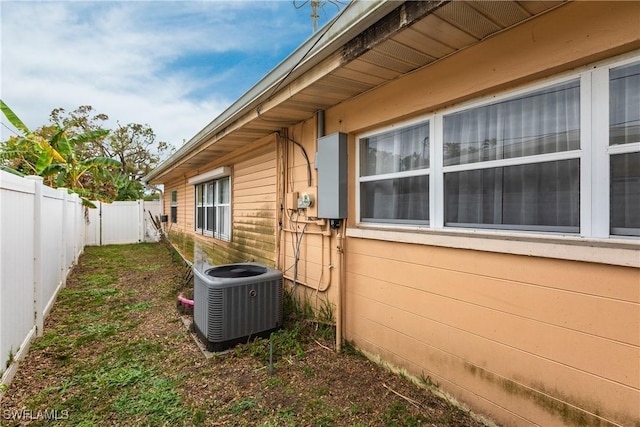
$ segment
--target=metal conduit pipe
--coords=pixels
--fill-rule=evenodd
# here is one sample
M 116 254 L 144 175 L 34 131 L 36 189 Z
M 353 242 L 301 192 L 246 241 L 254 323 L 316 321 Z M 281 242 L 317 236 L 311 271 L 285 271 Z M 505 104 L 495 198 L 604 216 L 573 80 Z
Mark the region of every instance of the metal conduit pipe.
M 343 290 L 344 284 L 343 279 L 344 261 L 343 257 L 344 253 L 343 242 L 344 242 L 345 222 L 343 221 L 340 228 L 338 229 L 336 237 L 337 269 L 337 292 L 338 294 L 336 308 L 336 352 L 340 353 L 342 348 L 343 334 Z
M 325 292 L 330 288 L 331 284 L 331 279 L 326 283 L 324 287 L 320 288 L 320 282 L 317 287 L 304 281 L 297 279 L 296 282 L 299 285 L 305 286 L 305 287 L 310 289 L 316 292 Z M 294 278 L 288 275 L 284 274 L 283 273 L 283 278 L 289 280 L 293 282 Z
M 317 292 L 326 292 L 330 288 L 332 281 L 332 277 L 331 270 L 334 268 L 332 264 L 331 255 L 331 251 L 329 248 L 329 263 L 328 270 L 329 268 L 328 280 L 325 285 L 321 289 L 321 281 L 324 274 L 325 251 L 325 247 L 329 247 L 331 245 L 325 245 L 325 236 L 330 237 L 331 235 L 331 230 L 326 230 L 328 231 L 314 232 L 305 231 L 305 233 L 313 234 L 318 235 L 322 235 L 322 250 L 321 263 L 322 273 L 319 281 L 317 287 L 293 277 L 283 274 L 283 277 L 286 279 L 314 290 Z M 295 233 L 295 231 L 290 229 L 282 229 L 286 232 Z
M 293 222 L 297 224 L 300 223 L 314 224 L 322 227 L 326 226 L 327 222 L 325 219 L 297 219 L 295 220 L 291 220 L 291 222 Z
M 318 110 L 316 114 L 317 118 L 317 138 L 319 138 L 325 136 L 325 111 L 323 110 Z
M 321 235 L 326 236 L 331 236 L 331 231 L 329 230 L 315 231 L 309 231 L 305 230 L 304 233 L 305 234 Z M 282 228 L 282 232 L 283 231 L 291 233 L 299 233 L 302 231 L 298 230 L 298 231 L 292 229 L 286 228 Z

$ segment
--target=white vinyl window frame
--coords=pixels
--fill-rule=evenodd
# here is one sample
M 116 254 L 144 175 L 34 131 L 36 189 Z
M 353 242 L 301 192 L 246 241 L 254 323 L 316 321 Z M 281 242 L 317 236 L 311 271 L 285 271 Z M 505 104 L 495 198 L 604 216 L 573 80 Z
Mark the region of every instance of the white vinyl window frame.
M 384 173 L 365 175 L 361 176 L 360 165 L 361 158 L 360 145 L 359 141 L 356 151 L 356 160 L 358 167 L 357 183 L 356 190 L 358 203 L 357 204 L 357 216 L 359 221 L 370 223 L 401 224 L 410 225 L 421 228 L 429 226 L 429 220 L 401 220 L 361 218 L 361 184 L 396 179 L 427 176 L 431 187 L 431 163 L 429 167 L 397 172 Z M 429 149 L 429 162 L 433 161 L 433 144 L 429 142 L 433 140 L 433 125 L 429 119 L 421 118 L 421 119 L 404 122 L 386 127 L 369 133 L 360 135 L 358 140 L 378 135 L 387 133 L 391 131 L 396 131 L 422 124 L 426 124 L 429 129 L 428 141 Z M 431 218 L 432 204 L 429 198 L 429 218 Z
M 445 205 L 446 201 L 445 176 L 451 173 L 502 169 L 503 174 L 506 168 L 515 166 L 538 165 L 553 163 L 569 160 L 577 160 L 581 162 L 582 151 L 580 148 L 571 150 L 532 155 L 523 155 L 492 160 L 478 161 L 444 166 L 444 122 L 446 118 L 458 113 L 473 111 L 478 108 L 495 105 L 499 105 L 504 102 L 519 101 L 541 91 L 580 80 L 574 76 L 564 79 L 560 79 L 542 84 L 525 88 L 503 96 L 493 98 L 459 108 L 448 110 L 437 116 L 441 131 L 437 136 L 437 143 L 443 150 L 436 162 L 441 173 L 436 175 L 439 179 L 436 183 L 441 189 L 442 198 L 436 203 L 442 207 L 439 211 L 439 224 L 443 224 L 447 228 L 454 228 L 489 229 L 498 230 L 556 232 L 574 234 L 579 233 L 579 226 L 573 227 L 549 225 L 505 224 L 468 224 L 446 223 L 446 210 Z M 582 92 L 580 95 L 579 105 L 580 111 L 584 109 Z M 502 198 L 498 203 L 501 207 L 499 217 L 505 211 Z M 498 145 L 496 148 L 498 152 L 504 152 L 504 145 Z M 500 128 L 503 117 L 497 116 L 498 128 Z M 584 146 L 581 138 L 580 147 Z M 578 198 L 580 194 L 580 188 L 578 188 Z M 578 222 L 581 216 L 578 212 Z M 581 84 L 578 89 L 581 93 Z M 505 194 L 500 192 L 501 197 Z M 577 210 L 581 209 L 577 205 Z
M 230 241 L 231 237 L 231 178 L 228 176 L 215 181 L 215 186 L 213 194 L 213 207 L 215 214 L 214 237 L 221 240 Z
M 224 241 L 231 241 L 231 169 L 228 167 L 221 167 L 190 179 L 189 183 L 194 185 L 194 229 L 196 233 L 218 239 Z
M 593 90 L 592 117 L 593 151 L 607 154 L 603 156 L 593 156 L 592 163 L 593 176 L 591 181 L 593 185 L 593 197 L 590 211 L 591 215 L 591 236 L 603 238 L 611 236 L 610 199 L 610 180 L 611 174 L 610 165 L 611 157 L 615 155 L 636 153 L 640 152 L 640 142 L 615 145 L 610 145 L 610 125 L 609 104 L 610 100 L 609 83 L 610 70 L 639 62 L 640 57 L 635 57 L 622 61 L 615 62 L 593 69 L 591 82 Z
M 639 61 L 640 57 L 637 52 L 622 59 L 609 60 L 586 66 L 580 70 L 555 77 L 512 91 L 479 99 L 439 112 L 423 116 L 409 122 L 404 122 L 356 135 L 356 224 L 365 231 L 350 232 L 352 236 L 367 237 L 366 228 L 387 229 L 397 229 L 402 231 L 418 230 L 425 227 L 400 223 L 362 221 L 360 209 L 360 183 L 370 178 L 360 177 L 360 140 L 392 129 L 423 121 L 430 121 L 431 152 L 429 173 L 430 185 L 429 201 L 430 211 L 428 229 L 466 233 L 486 233 L 512 235 L 550 236 L 563 237 L 573 240 L 574 236 L 591 239 L 615 239 L 633 242 L 638 237 L 611 234 L 609 213 L 610 203 L 610 160 L 612 155 L 640 152 L 640 142 L 609 146 L 609 70 Z M 445 225 L 444 214 L 444 173 L 483 168 L 490 168 L 564 160 L 578 159 L 580 164 L 579 205 L 579 233 L 570 233 L 551 230 L 518 230 L 516 226 L 506 230 L 496 227 L 459 228 Z M 443 119 L 446 115 L 506 100 L 579 78 L 580 86 L 580 148 L 575 150 L 457 165 L 444 166 L 443 154 L 444 128 Z

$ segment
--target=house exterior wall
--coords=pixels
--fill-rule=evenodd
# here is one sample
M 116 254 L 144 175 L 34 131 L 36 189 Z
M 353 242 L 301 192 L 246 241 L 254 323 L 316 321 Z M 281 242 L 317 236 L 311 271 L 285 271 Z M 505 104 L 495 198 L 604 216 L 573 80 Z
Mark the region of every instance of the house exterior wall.
M 276 257 L 276 203 L 277 195 L 276 180 L 277 168 L 275 135 L 258 141 L 251 147 L 238 153 L 219 159 L 188 175 L 166 183 L 163 202 L 164 211 L 168 216 L 171 211 L 171 191 L 178 191 L 178 221 L 173 225 L 170 220 L 165 226 L 170 239 L 176 248 L 189 260 L 198 264 L 215 265 L 237 262 L 256 262 L 275 267 Z M 189 183 L 189 179 L 222 166 L 231 167 L 231 221 L 232 235 L 229 242 L 196 233 L 195 228 L 195 186 Z
M 360 133 L 543 79 L 639 48 L 639 3 L 588 2 L 568 4 L 413 73 L 325 111 L 326 133 L 341 131 L 350 134 L 348 237 L 344 245 L 344 312 L 345 338 L 362 350 L 431 383 L 475 409 L 507 425 L 636 425 L 640 422 L 640 273 L 637 268 L 571 259 L 503 253 L 497 248 L 486 251 L 447 247 L 447 235 L 440 235 L 438 245 L 429 244 L 430 234 L 419 243 L 402 243 L 379 239 L 374 231 L 356 222 L 355 137 Z M 310 261 L 322 255 L 317 240 L 302 240 L 301 260 L 308 266 L 298 273 L 312 283 L 323 271 Z M 290 131 L 311 152 L 315 152 L 314 131 L 304 126 Z M 302 172 L 296 168 L 293 183 L 287 191 L 303 191 L 307 183 L 300 179 Z M 335 231 L 327 240 L 332 266 L 337 264 Z M 329 272 L 333 281 L 328 298 L 336 302 L 339 277 Z M 288 236 L 282 244 L 283 251 L 290 247 L 296 236 Z M 486 246 L 501 247 L 499 236 Z M 544 245 L 553 251 L 553 237 Z
M 232 209 L 232 239 L 219 262 L 214 258 L 214 264 L 220 264 L 224 261 L 231 262 L 253 261 L 271 266 L 275 266 L 276 208 L 278 201 L 276 188 L 276 174 L 277 168 L 275 139 L 271 138 L 272 142 L 239 159 L 234 165 L 234 170 L 232 184 L 233 204 Z
M 640 2 L 571 2 L 325 111 L 325 133 L 342 132 L 349 134 L 348 213 L 346 228 L 331 229 L 327 220 L 314 216 L 314 207 L 299 212 L 296 202 L 301 193 L 317 194 L 317 174 L 313 164 L 317 138 L 315 118 L 290 127 L 282 138 L 274 135 L 190 175 L 165 183 L 164 213 L 170 213 L 170 191 L 178 189 L 178 224 L 166 224 L 187 253 L 205 253 L 212 264 L 254 260 L 279 267 L 300 298 L 306 298 L 319 309 L 330 306 L 344 338 L 374 358 L 378 358 L 505 425 L 640 425 L 640 270 L 636 267 L 639 254 L 616 242 L 569 239 L 547 234 L 479 233 L 475 230 L 400 230 L 357 223 L 356 139 L 359 134 L 552 78 L 571 70 L 586 71 L 596 62 L 640 52 Z M 230 243 L 194 235 L 194 192 L 188 178 L 221 166 L 232 166 L 233 203 L 233 235 Z M 301 145 L 308 154 L 308 161 L 302 154 Z
M 640 337 L 638 317 L 639 313 L 638 270 L 633 268 L 428 246 L 385 242 L 367 239 L 349 239 L 346 248 L 346 337 L 358 347 L 435 384 L 477 410 L 507 425 L 599 425 L 599 417 L 625 425 L 631 425 L 638 420 L 639 382 L 638 346 Z
M 283 225 L 280 240 L 279 260 L 281 269 L 285 272 L 284 276 L 297 298 L 309 304 L 319 312 L 323 312 L 328 322 L 335 322 L 336 304 L 338 300 L 338 255 L 336 251 L 336 232 L 331 230 L 327 219 L 317 219 L 317 199 L 309 209 L 297 210 L 297 199 L 304 193 L 311 194 L 314 200 L 317 196 L 317 172 L 315 168 L 315 154 L 317 150 L 317 131 L 315 119 L 311 119 L 290 128 L 287 138 L 282 138 L 282 154 L 285 172 L 284 181 L 284 213 L 281 219 Z M 309 166 L 300 148 L 304 148 L 308 156 Z
M 163 197 L 163 210 L 164 214 L 170 216 L 164 226 L 169 239 L 185 258 L 193 263 L 193 242 L 194 220 L 194 201 L 195 195 L 193 186 L 188 184 L 188 177 L 182 177 L 165 183 L 165 189 Z M 172 224 L 170 215 L 171 211 L 171 193 L 177 190 L 177 222 Z

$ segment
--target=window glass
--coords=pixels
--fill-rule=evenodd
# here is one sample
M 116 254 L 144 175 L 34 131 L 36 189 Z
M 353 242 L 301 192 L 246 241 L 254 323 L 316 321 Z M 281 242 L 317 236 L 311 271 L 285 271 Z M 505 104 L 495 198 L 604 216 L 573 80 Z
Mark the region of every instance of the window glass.
M 219 185 L 219 192 L 218 203 L 224 204 L 228 204 L 230 201 L 230 180 L 229 178 L 225 178 L 218 181 Z
M 230 209 L 229 205 L 230 199 L 230 179 L 227 177 L 217 181 L 217 194 L 216 198 L 217 202 L 216 212 L 217 216 L 217 236 L 222 239 L 228 239 L 230 235 Z
M 207 186 L 206 187 L 205 202 L 206 226 L 205 227 L 207 231 L 214 231 L 214 209 L 213 205 L 215 184 L 214 182 L 210 182 L 203 185 Z
M 224 206 L 217 209 L 218 214 L 218 232 L 219 238 L 224 239 L 229 239 L 230 233 L 230 210 L 229 206 Z
M 196 196 L 195 194 L 196 200 L 196 204 L 198 205 L 202 205 L 204 201 L 203 198 L 203 185 L 201 184 L 196 186 Z
M 625 235 L 640 236 L 640 152 L 632 147 L 626 148 L 624 144 L 640 143 L 640 61 L 631 64 L 611 69 L 609 77 L 609 145 L 623 145 L 617 153 L 610 155 L 610 233 L 614 235 Z
M 213 205 L 214 195 L 214 189 L 215 187 L 214 182 L 211 182 L 206 184 L 206 204 L 209 205 Z
M 205 227 L 205 211 L 204 202 L 205 188 L 205 184 L 199 184 L 195 186 L 196 210 L 196 229 L 203 230 Z
M 610 145 L 627 144 L 629 143 L 640 142 L 640 61 L 626 66 L 615 68 L 610 71 L 610 86 L 609 90 L 610 102 Z
M 196 209 L 196 228 L 202 230 L 204 227 L 204 207 L 200 206 L 199 205 Z
M 610 164 L 611 170 L 610 193 L 610 202 L 611 210 L 610 214 L 611 222 L 611 234 L 640 236 L 640 152 L 620 154 L 611 156 Z
M 178 206 L 177 197 L 177 190 L 175 190 L 171 192 L 171 204 L 170 211 L 171 219 L 171 223 L 177 223 L 177 204 Z
M 206 209 L 206 217 L 207 215 L 206 222 L 206 228 L 209 232 L 214 230 L 214 224 L 215 208 L 211 206 L 207 206 Z
M 361 139 L 360 144 L 360 176 L 366 176 L 415 170 L 429 168 L 429 122 L 424 122 L 418 124 L 397 129 Z
M 579 159 L 558 161 L 456 172 L 445 173 L 445 225 L 481 227 L 489 225 L 493 228 L 503 228 L 575 232 L 579 232 Z
M 580 148 L 580 93 L 579 80 L 553 86 L 495 104 L 478 107 L 444 116 L 444 137 L 443 150 L 445 166 L 511 158 L 575 150 Z
M 426 223 L 429 219 L 429 175 L 422 175 L 413 177 L 380 180 L 361 183 L 360 199 L 361 203 L 361 219 L 366 222 L 371 220 L 400 222 L 405 221 Z

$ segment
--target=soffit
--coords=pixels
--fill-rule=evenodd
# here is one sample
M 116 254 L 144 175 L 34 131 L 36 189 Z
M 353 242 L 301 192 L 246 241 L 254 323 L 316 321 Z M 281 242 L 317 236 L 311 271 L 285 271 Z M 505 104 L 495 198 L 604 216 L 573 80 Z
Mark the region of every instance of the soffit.
M 488 37 L 560 5 L 563 1 L 456 1 L 450 2 L 430 2 L 433 8 L 426 15 L 399 29 L 389 28 L 378 31 L 375 41 L 368 40 L 360 52 L 347 51 L 346 45 L 312 70 L 281 86 L 276 94 L 246 115 L 203 138 L 202 142 L 168 172 L 156 178 L 156 182 L 167 181 L 169 176 L 182 176 L 190 174 L 216 159 L 286 127 L 312 117 L 318 110 L 325 109 L 368 91 L 481 41 Z M 363 32 L 359 37 L 366 37 Z

